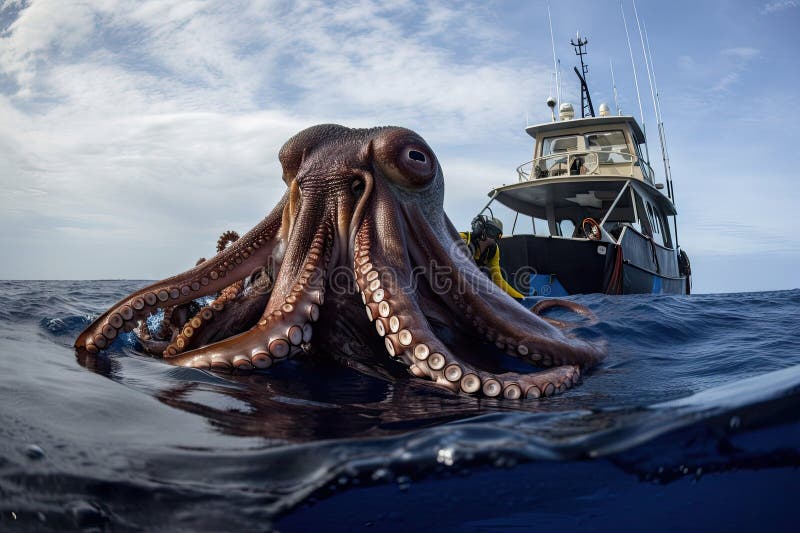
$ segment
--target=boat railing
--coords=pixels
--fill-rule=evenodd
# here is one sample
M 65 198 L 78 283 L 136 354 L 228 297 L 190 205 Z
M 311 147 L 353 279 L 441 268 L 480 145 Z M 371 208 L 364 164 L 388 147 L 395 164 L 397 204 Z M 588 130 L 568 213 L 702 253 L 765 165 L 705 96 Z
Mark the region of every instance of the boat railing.
M 639 168 L 643 179 L 649 183 L 653 183 L 653 170 L 647 162 L 627 152 L 619 151 L 592 151 L 576 151 L 562 152 L 537 158 L 522 164 L 517 169 L 520 182 L 552 177 L 581 175 L 581 176 L 604 175 L 639 178 L 634 169 Z

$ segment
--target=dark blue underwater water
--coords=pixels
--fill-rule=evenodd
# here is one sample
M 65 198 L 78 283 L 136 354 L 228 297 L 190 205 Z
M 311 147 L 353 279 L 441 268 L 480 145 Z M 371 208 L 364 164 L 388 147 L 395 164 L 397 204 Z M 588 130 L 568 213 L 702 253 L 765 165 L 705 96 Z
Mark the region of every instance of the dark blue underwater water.
M 308 530 L 333 531 L 372 528 L 382 530 L 525 531 L 544 528 L 648 530 L 667 529 L 792 530 L 796 524 L 800 470 L 800 291 L 676 296 L 576 297 L 600 317 L 598 328 L 612 347 L 608 361 L 586 376 L 582 385 L 558 397 L 535 401 L 511 402 L 448 395 L 411 378 L 390 384 L 321 359 L 292 361 L 260 375 L 230 376 L 174 367 L 136 353 L 133 343 L 123 337 L 102 357 L 77 358 L 71 342 L 96 314 L 145 283 L 137 281 L 0 281 L 0 530 Z

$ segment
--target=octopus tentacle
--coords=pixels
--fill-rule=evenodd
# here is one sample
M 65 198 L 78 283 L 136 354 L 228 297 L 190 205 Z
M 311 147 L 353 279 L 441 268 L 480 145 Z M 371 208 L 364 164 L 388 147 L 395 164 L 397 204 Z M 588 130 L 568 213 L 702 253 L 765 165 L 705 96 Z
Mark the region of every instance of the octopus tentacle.
M 534 398 L 553 395 L 573 386 L 580 378 L 580 369 L 577 365 L 560 367 L 532 374 L 522 374 L 512 373 L 494 374 L 477 369 L 452 353 L 446 345 L 432 331 L 416 301 L 401 287 L 410 281 L 410 273 L 403 266 L 405 262 L 393 263 L 385 255 L 383 263 L 380 257 L 369 252 L 376 250 L 375 240 L 370 237 L 371 224 L 365 221 L 356 238 L 354 270 L 368 319 L 373 322 L 377 332 L 384 339 L 385 347 L 390 356 L 405 363 L 413 375 L 426 378 L 454 392 L 460 391 L 470 394 L 481 394 L 488 397 L 502 396 L 508 399 Z
M 163 315 L 155 332 L 150 331 L 146 320 L 141 320 L 139 324 L 138 328 L 134 329 L 134 333 L 147 353 L 154 355 L 162 355 L 169 344 L 177 338 L 181 330 L 191 316 L 193 308 L 198 306 L 194 302 L 190 302 L 179 306 L 168 306 L 163 309 Z
M 173 325 L 173 314 L 175 310 L 175 306 L 167 306 L 163 308 L 163 314 L 155 335 L 156 339 L 161 340 L 169 341 L 172 339 L 174 330 Z
M 365 217 L 356 236 L 354 270 L 368 319 L 374 323 L 377 333 L 383 337 L 386 350 L 391 356 L 404 362 L 414 376 L 425 377 L 451 390 L 494 397 L 502 395 L 510 399 L 554 394 L 572 386 L 580 378 L 580 369 L 576 366 L 567 366 L 533 374 L 506 373 L 497 375 L 476 369 L 451 352 L 432 330 L 417 302 L 409 293 L 415 287 L 410 266 L 408 241 L 396 209 L 391 209 L 391 204 L 380 200 L 383 187 L 377 184 L 376 191 L 379 196 L 369 216 Z M 374 219 L 382 222 L 378 228 L 373 223 Z
M 199 297 L 218 292 L 235 280 L 244 278 L 257 266 L 267 264 L 281 241 L 275 238 L 280 229 L 281 217 L 286 200 L 285 195 L 273 211 L 260 223 L 242 237 L 214 257 L 181 274 L 156 283 L 135 292 L 117 303 L 99 317 L 79 335 L 75 343 L 76 348 L 96 353 L 109 345 L 121 331 L 129 331 L 135 328 L 140 320 L 159 308 L 187 303 Z
M 238 233 L 229 229 L 228 231 L 222 233 L 217 242 L 216 249 L 218 253 L 223 251 L 227 245 L 237 241 L 240 237 Z
M 204 307 L 189 320 L 185 323 L 180 331 L 173 341 L 163 350 L 163 357 L 173 357 L 182 352 L 189 346 L 192 337 L 198 332 L 214 318 L 214 313 L 223 311 L 227 304 L 234 301 L 244 288 L 244 281 L 240 280 L 235 283 L 230 285 L 222 290 L 217 298 L 208 305 Z
M 571 329 L 580 326 L 586 327 L 596 325 L 600 322 L 597 317 L 591 310 L 584 306 L 567 300 L 551 299 L 546 299 L 538 302 L 529 308 L 529 310 L 549 323 L 563 329 Z M 543 312 L 556 307 L 560 307 L 565 308 L 587 319 L 584 323 L 580 324 L 565 321 L 548 317 L 542 315 Z
M 252 370 L 256 368 L 264 369 L 303 350 L 312 337 L 312 324 L 319 319 L 319 308 L 324 302 L 324 278 L 331 253 L 329 243 L 330 226 L 323 225 L 318 230 L 305 257 L 304 266 L 297 275 L 284 297 L 274 294 L 257 324 L 248 331 L 218 342 L 189 351 L 169 359 L 171 364 L 219 370 Z
M 196 314 L 187 320 L 181 325 L 177 334 L 173 336 L 173 340 L 162 352 L 163 357 L 173 357 L 189 348 L 192 337 L 197 338 L 197 334 L 214 318 L 214 311 L 221 312 L 228 303 L 235 301 L 244 288 L 244 280 L 240 280 L 223 289 L 213 301 L 199 310 Z M 216 245 L 217 253 L 222 252 L 227 246 L 240 238 L 237 232 L 229 230 L 221 234 Z
M 444 295 L 458 312 L 470 318 L 473 326 L 484 339 L 510 354 L 536 365 L 545 367 L 576 364 L 585 367 L 595 366 L 605 355 L 604 345 L 592 345 L 580 339 L 569 337 L 533 313 L 520 314 L 520 306 L 493 283 L 478 269 L 463 249 L 461 238 L 451 233 L 450 250 L 445 247 L 427 224 L 422 223 L 424 215 L 412 206 L 403 211 L 421 233 L 417 243 L 427 243 L 422 249 L 430 263 L 453 266 L 452 278 L 455 288 Z

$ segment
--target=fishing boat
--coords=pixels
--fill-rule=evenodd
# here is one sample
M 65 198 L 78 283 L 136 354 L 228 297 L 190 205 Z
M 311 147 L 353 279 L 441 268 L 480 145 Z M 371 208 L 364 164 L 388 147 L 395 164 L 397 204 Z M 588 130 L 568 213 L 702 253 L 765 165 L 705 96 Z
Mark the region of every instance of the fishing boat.
M 668 160 L 664 151 L 665 182 L 659 182 L 648 160 L 645 134 L 634 116 L 612 115 L 608 104 L 602 104 L 596 117 L 585 78 L 587 69 L 582 57 L 587 40 L 578 36 L 578 42 L 571 41 L 581 59 L 581 71 L 574 69 L 581 83 L 581 118 L 575 118 L 573 105 L 560 103 L 558 117 L 555 112 L 556 101 L 551 97 L 546 101 L 551 111 L 551 122 L 527 126 L 526 131 L 534 140 L 533 159 L 517 167 L 518 182 L 492 189 L 489 193 L 490 200 L 482 212 L 491 210 L 491 204 L 496 201 L 515 212 L 513 234 L 499 239 L 500 264 L 510 284 L 526 296 L 562 296 L 586 293 L 626 294 L 643 293 L 689 294 L 691 289 L 689 256 L 678 247 L 676 211 Z M 529 218 L 530 232 L 517 232 L 519 228 L 528 223 Z

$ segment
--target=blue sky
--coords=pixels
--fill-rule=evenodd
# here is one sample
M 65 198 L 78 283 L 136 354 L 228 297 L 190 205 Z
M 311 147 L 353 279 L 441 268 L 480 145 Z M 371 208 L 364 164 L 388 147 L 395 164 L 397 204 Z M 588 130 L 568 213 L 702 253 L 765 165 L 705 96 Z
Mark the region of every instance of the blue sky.
M 491 187 L 516 180 L 514 168 L 531 157 L 531 142 L 524 125 L 549 120 L 545 100 L 551 90 L 552 57 L 545 2 L 320 2 L 84 1 L 0 1 L 0 246 L 4 251 L 0 279 L 163 278 L 192 266 L 198 257 L 211 255 L 217 235 L 227 229 L 246 231 L 268 212 L 283 192 L 276 152 L 285 140 L 304 127 L 327 121 L 361 127 L 395 123 L 419 131 L 436 151 L 446 175 L 446 210 L 457 226 L 466 228 Z M 669 2 L 640 0 L 637 4 L 652 47 L 676 190 L 681 244 L 692 257 L 697 292 L 769 290 L 800 287 L 800 234 L 792 217 L 800 204 L 800 165 L 796 161 L 800 45 L 793 37 L 800 22 L 800 0 Z M 589 38 L 589 82 L 595 104 L 612 101 L 609 59 L 613 64 L 623 112 L 640 115 L 618 1 L 561 1 L 550 3 L 566 98 L 576 102 L 578 93 L 571 70 L 575 57 L 568 43 L 578 29 Z M 631 1 L 625 1 L 648 131 L 656 130 Z M 661 169 L 655 133 L 649 146 L 654 168 Z

